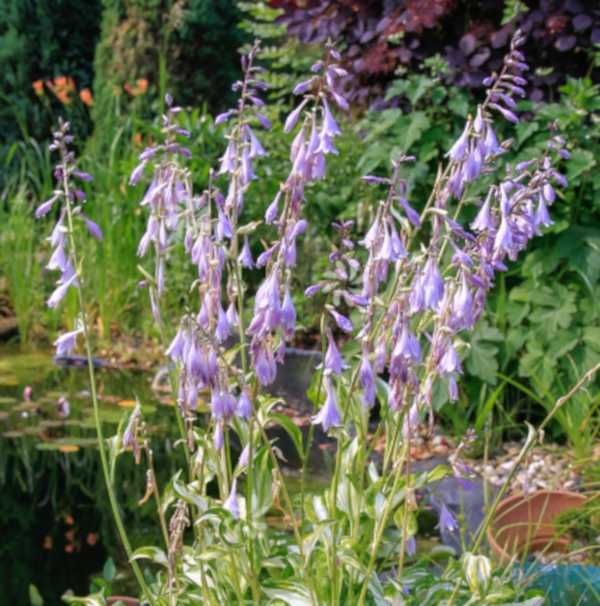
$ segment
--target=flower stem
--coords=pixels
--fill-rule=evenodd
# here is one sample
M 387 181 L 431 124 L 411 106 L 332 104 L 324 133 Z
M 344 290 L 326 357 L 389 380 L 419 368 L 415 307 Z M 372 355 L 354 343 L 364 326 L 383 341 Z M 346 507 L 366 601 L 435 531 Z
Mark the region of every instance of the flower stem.
M 120 539 L 134 574 L 142 592 L 151 605 L 155 606 L 155 600 L 144 578 L 141 570 L 136 561 L 132 559 L 133 551 L 127 533 L 125 529 L 114 489 L 110 479 L 110 474 L 100 415 L 89 329 L 83 292 L 83 287 L 81 283 L 77 289 L 86 352 L 88 372 L 93 409 L 93 413 L 102 470 L 112 512 Z M 63 183 L 66 205 L 66 210 L 72 259 L 75 269 L 79 269 L 74 232 L 73 215 L 72 211 L 66 162 L 63 154 Z

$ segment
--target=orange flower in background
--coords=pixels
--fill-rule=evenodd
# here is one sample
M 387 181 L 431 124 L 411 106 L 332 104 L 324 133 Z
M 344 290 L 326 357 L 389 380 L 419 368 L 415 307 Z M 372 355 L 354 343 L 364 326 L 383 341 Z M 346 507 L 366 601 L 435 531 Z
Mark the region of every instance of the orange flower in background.
M 70 104 L 71 100 L 71 92 L 76 90 L 74 79 L 70 77 L 60 76 L 56 76 L 53 81 L 46 81 L 46 85 L 63 104 Z
M 127 83 L 123 86 L 124 90 L 129 94 L 134 97 L 142 95 L 146 93 L 148 88 L 148 80 L 144 78 L 137 80 L 134 88 L 131 84 Z
M 98 533 L 94 533 L 90 532 L 87 536 L 86 541 L 88 545 L 93 546 L 98 542 L 98 537 L 99 537 Z
M 140 92 L 140 94 L 145 94 L 148 88 L 148 80 L 146 79 L 138 79 L 137 81 L 137 85 L 138 89 Z
M 32 86 L 34 90 L 36 95 L 40 96 L 44 94 L 44 84 L 42 79 L 32 82 Z
M 53 548 L 53 540 L 51 536 L 47 535 L 44 537 L 43 544 L 43 549 L 48 550 L 52 550 Z
M 93 104 L 93 97 L 92 93 L 89 88 L 85 88 L 80 91 L 79 95 L 82 102 L 90 108 Z
M 132 142 L 137 146 L 141 146 L 143 142 L 142 134 L 138 132 L 139 133 L 134 133 L 132 137 Z

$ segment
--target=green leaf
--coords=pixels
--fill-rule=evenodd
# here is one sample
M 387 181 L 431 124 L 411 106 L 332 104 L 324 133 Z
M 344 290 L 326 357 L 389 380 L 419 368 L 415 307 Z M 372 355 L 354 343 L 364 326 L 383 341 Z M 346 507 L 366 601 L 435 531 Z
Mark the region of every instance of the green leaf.
M 208 508 L 208 504 L 204 496 L 203 496 L 196 490 L 200 488 L 193 483 L 187 485 L 181 481 L 181 480 L 182 471 L 180 469 L 171 480 L 171 485 L 175 494 L 189 504 L 196 506 L 201 513 Z
M 577 272 L 581 276 L 589 290 L 592 291 L 594 286 L 600 277 L 600 230 L 596 228 L 580 226 L 574 225 L 561 234 L 556 245 L 556 254 L 565 259 L 571 268 Z
M 406 116 L 402 116 L 397 125 L 397 129 L 399 136 L 399 146 L 402 151 L 408 152 L 413 144 L 418 141 L 423 133 L 430 125 L 430 120 L 426 113 L 421 111 L 416 111 Z
M 166 567 L 168 567 L 168 559 L 164 551 L 157 547 L 153 546 L 145 546 L 137 549 L 133 552 L 131 559 L 134 560 L 147 559 L 151 561 L 156 564 Z
M 262 589 L 272 601 L 271 603 L 278 601 L 284 602 L 287 606 L 313 606 L 313 602 L 307 588 L 298 583 L 282 581 L 273 587 L 266 587 L 263 585 Z
M 497 384 L 497 373 L 499 369 L 498 358 L 499 349 L 496 343 L 501 342 L 503 338 L 500 332 L 495 328 L 482 321 L 476 328 L 471 336 L 470 347 L 468 355 L 466 359 L 466 367 L 469 373 L 492 385 Z
M 39 592 L 36 586 L 30 583 L 29 588 L 29 597 L 31 606 L 43 606 L 44 601 Z
M 270 454 L 267 447 L 262 447 L 257 453 L 255 460 L 255 469 L 252 478 L 253 482 L 252 503 L 252 512 L 257 516 L 263 516 L 270 508 L 272 504 L 272 476 Z
M 600 327 L 592 326 L 586 326 L 583 330 L 583 340 L 589 347 L 595 351 L 600 353 Z
M 529 317 L 530 321 L 541 325 L 546 334 L 554 334 L 561 328 L 566 328 L 570 326 L 573 316 L 577 310 L 574 300 L 576 294 L 566 291 L 564 289 L 561 294 L 564 296 L 555 298 L 552 306 L 539 307 L 533 310 Z
M 300 429 L 289 416 L 280 413 L 272 412 L 268 415 L 268 419 L 276 423 L 286 431 L 292 440 L 301 460 L 304 456 L 303 437 Z
M 104 579 L 110 582 L 114 580 L 116 573 L 116 568 L 113 559 L 109 557 L 106 561 L 103 568 L 102 575 Z
M 594 153 L 588 150 L 580 149 L 576 149 L 571 152 L 571 157 L 567 164 L 567 178 L 571 181 L 593 168 L 596 164 Z
M 526 352 L 521 358 L 519 362 L 519 375 L 533 380 L 541 386 L 545 391 L 550 391 L 552 385 L 556 374 L 556 362 L 548 356 L 546 351 L 542 347 L 540 343 L 534 341 L 528 343 Z

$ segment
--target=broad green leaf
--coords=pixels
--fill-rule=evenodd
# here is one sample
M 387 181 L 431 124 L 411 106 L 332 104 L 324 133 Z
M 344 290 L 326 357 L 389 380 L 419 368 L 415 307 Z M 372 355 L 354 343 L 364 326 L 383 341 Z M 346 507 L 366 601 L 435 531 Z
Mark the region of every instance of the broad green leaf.
M 30 583 L 29 588 L 29 598 L 31 606 L 44 606 L 44 601 L 39 592 L 36 586 Z
M 471 336 L 470 347 L 466 359 L 465 366 L 469 373 L 492 385 L 497 384 L 497 373 L 499 368 L 498 361 L 499 347 L 495 344 L 504 340 L 497 328 L 491 326 L 485 322 L 481 322 L 476 328 Z
M 430 126 L 430 120 L 425 112 L 417 111 L 403 117 L 399 120 L 395 130 L 398 132 L 399 144 L 401 151 L 408 152 L 413 144 L 418 141 L 422 134 Z
M 109 557 L 105 563 L 103 568 L 102 575 L 104 579 L 110 582 L 114 580 L 116 573 L 116 568 L 113 559 Z
M 137 549 L 133 552 L 131 560 L 137 560 L 146 559 L 151 561 L 156 564 L 166 567 L 168 567 L 168 559 L 164 551 L 158 547 L 152 546 L 145 546 Z
M 283 428 L 292 440 L 300 458 L 302 459 L 304 455 L 303 438 L 301 430 L 294 422 L 291 418 L 286 415 L 279 413 L 271 412 L 268 417 L 268 419 L 273 421 Z
M 288 606 L 314 606 L 308 589 L 299 583 L 280 581 L 273 587 L 268 587 L 263 585 L 262 589 L 271 600 L 270 604 L 276 604 L 278 601 L 283 602 Z
M 580 149 L 576 149 L 571 152 L 571 157 L 567 164 L 567 176 L 570 181 L 572 181 L 584 173 L 592 169 L 596 164 L 594 153 L 588 150 Z
M 255 468 L 252 477 L 253 483 L 252 500 L 251 507 L 254 515 L 260 517 L 264 515 L 270 508 L 272 504 L 272 477 L 270 456 L 267 448 L 263 446 L 257 453 L 255 460 Z

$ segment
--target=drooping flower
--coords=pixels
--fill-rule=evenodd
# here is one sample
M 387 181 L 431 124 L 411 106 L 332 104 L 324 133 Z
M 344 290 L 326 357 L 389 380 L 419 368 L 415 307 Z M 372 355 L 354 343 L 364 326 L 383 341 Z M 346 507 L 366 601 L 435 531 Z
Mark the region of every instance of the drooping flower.
M 338 349 L 332 334 L 328 333 L 328 345 L 325 357 L 325 370 L 340 375 L 347 366 Z
M 62 357 L 70 355 L 73 351 L 76 345 L 76 340 L 78 335 L 82 333 L 82 329 L 80 328 L 75 329 L 75 330 L 64 333 L 58 337 L 54 343 L 56 350 L 56 357 Z
M 425 306 L 435 311 L 437 310 L 444 294 L 444 283 L 439 271 L 436 261 L 433 256 L 430 256 L 425 266 L 422 281 L 423 294 Z
M 320 424 L 325 432 L 327 432 L 333 427 L 341 425 L 341 417 L 337 405 L 337 401 L 333 384 L 329 377 L 325 377 L 326 400 L 318 414 L 312 418 L 312 424 Z
M 234 478 L 232 482 L 230 493 L 228 497 L 223 504 L 223 508 L 227 510 L 236 519 L 240 519 L 240 513 L 237 494 L 237 478 Z
M 457 521 L 454 515 L 450 511 L 443 502 L 440 507 L 439 516 L 438 527 L 443 530 L 449 533 L 453 533 L 459 529 Z
M 253 410 L 251 402 L 246 389 L 243 389 L 239 397 L 237 402 L 236 413 L 241 419 L 248 420 L 252 415 Z

